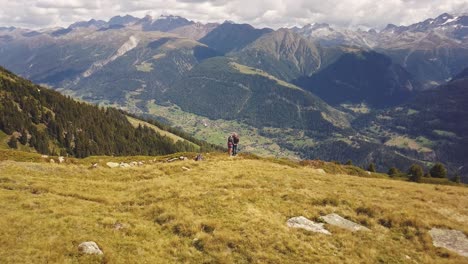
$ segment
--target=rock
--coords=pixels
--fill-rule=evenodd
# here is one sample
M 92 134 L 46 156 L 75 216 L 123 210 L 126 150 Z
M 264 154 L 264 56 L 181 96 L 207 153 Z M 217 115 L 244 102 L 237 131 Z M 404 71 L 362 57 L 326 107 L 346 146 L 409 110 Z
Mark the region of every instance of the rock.
M 429 232 L 433 240 L 433 245 L 437 247 L 442 247 L 455 252 L 462 256 L 468 257 L 468 239 L 464 233 L 460 231 L 447 229 L 432 228 Z
M 111 168 L 115 168 L 119 167 L 119 163 L 113 162 L 107 162 L 106 165 Z
M 188 168 L 184 166 L 184 167 L 181 168 L 185 171 L 190 171 L 190 168 Z
M 58 159 L 59 163 L 61 163 L 65 162 L 65 158 L 63 156 L 59 156 Z
M 127 163 L 121 162 L 119 165 L 121 168 L 125 168 L 132 167 Z
M 183 156 L 180 156 L 179 159 L 182 160 L 186 160 L 187 158 Z
M 144 162 L 140 161 L 136 164 L 139 166 L 143 166 L 144 164 Z
M 366 171 L 367 174 L 370 175 L 371 175 L 371 172 L 370 171 Z
M 290 218 L 287 222 L 287 226 L 293 228 L 298 228 L 303 229 L 314 232 L 328 235 L 332 235 L 331 234 L 328 230 L 323 227 L 324 223 L 316 223 L 302 216 L 298 216 L 300 217 L 296 217 Z
M 134 162 L 130 162 L 129 165 L 133 167 L 133 166 L 137 166 L 139 164 L 137 162 L 133 161 Z
M 87 241 L 89 242 L 84 242 L 79 245 L 78 248 L 79 251 L 85 254 L 92 254 L 103 255 L 103 253 L 96 243 L 92 241 Z
M 323 216 L 320 218 L 328 224 L 340 227 L 349 230 L 353 232 L 358 231 L 372 231 L 366 227 L 363 226 L 348 220 L 344 218 L 337 214 L 332 213 L 334 214 L 329 214 L 325 216 Z
M 49 162 L 51 163 L 55 163 L 55 160 L 54 159 L 50 159 Z
M 172 162 L 180 159 L 178 158 L 170 158 L 172 159 L 168 159 L 167 162 Z
M 90 169 L 94 169 L 98 168 L 98 163 L 93 163 L 90 168 Z
M 41 155 L 41 158 L 45 158 L 45 159 L 49 157 L 48 155 Z

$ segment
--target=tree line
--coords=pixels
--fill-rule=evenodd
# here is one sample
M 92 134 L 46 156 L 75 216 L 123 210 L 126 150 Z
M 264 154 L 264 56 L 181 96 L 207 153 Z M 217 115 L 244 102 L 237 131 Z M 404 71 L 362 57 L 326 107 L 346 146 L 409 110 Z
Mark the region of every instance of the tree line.
M 8 143 L 10 147 L 17 148 L 19 143 L 36 149 L 40 154 L 69 155 L 80 158 L 92 155 L 161 155 L 178 152 L 193 152 L 203 150 L 213 150 L 217 148 L 201 141 L 189 140 L 202 147 L 201 149 L 187 141 L 180 141 L 174 142 L 171 138 L 163 136 L 146 126 L 133 127 L 126 117 L 124 112 L 111 108 L 105 108 L 76 101 L 59 93 L 34 84 L 0 68 L 0 129 L 8 135 L 12 135 Z

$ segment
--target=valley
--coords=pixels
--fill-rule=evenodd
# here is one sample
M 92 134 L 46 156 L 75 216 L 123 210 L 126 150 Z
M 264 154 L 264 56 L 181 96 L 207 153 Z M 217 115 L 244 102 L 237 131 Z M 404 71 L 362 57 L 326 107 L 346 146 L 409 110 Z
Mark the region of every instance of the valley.
M 462 119 L 464 95 L 453 99 L 458 108 L 448 114 L 441 107 L 425 113 L 424 107 L 433 107 L 416 98 L 429 98 L 436 91 L 443 91 L 445 86 L 468 66 L 466 35 L 462 29 L 466 26 L 466 17 L 443 14 L 436 18 L 406 26 L 389 25 L 380 31 L 370 29 L 366 31 L 339 28 L 326 24 L 315 24 L 275 30 L 227 21 L 223 23 L 198 23 L 177 16 L 147 17 L 117 16 L 108 21 L 94 20 L 75 23 L 62 30 L 44 30 L 37 32 L 21 28 L 5 28 L 0 30 L 0 64 L 20 75 L 80 100 L 103 106 L 111 106 L 174 126 L 202 140 L 224 147 L 227 134 L 235 131 L 241 134 L 243 151 L 269 156 L 306 159 L 315 158 L 345 162 L 349 160 L 362 167 L 374 162 L 381 172 L 393 166 L 405 169 L 415 162 L 428 167 L 442 161 L 449 169 L 451 175 L 461 174 L 466 179 L 464 168 L 468 165 L 463 149 L 456 147 L 465 142 L 468 136 Z M 445 114 L 459 120 L 459 127 L 454 126 Z

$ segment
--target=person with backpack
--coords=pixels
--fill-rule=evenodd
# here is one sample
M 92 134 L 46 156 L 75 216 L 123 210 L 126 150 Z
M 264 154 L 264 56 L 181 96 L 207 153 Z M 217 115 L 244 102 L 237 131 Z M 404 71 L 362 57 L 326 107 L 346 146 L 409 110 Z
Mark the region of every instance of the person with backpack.
M 233 148 L 232 150 L 233 156 L 236 156 L 238 152 L 239 136 L 237 133 L 233 133 Z
M 233 144 L 233 140 L 234 140 L 232 135 L 231 134 L 228 138 L 227 143 L 228 148 L 228 152 L 229 156 L 232 156 Z

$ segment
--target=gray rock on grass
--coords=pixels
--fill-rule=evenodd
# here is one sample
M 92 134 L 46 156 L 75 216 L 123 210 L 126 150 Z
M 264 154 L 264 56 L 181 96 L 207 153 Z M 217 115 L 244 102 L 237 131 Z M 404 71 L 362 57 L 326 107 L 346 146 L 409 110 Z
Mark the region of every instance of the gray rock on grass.
M 122 168 L 127 168 L 131 167 L 128 163 L 122 162 L 118 165 Z
M 332 213 L 334 214 L 329 214 L 325 216 L 322 216 L 321 219 L 328 224 L 340 227 L 349 230 L 353 232 L 358 231 L 372 231 L 366 227 L 363 226 L 346 219 L 337 214 Z
M 433 245 L 437 247 L 442 247 L 455 252 L 462 256 L 468 257 L 468 239 L 464 233 L 460 231 L 456 230 L 444 229 L 436 228 L 432 228 L 429 232 L 433 240 Z
M 92 254 L 99 255 L 103 255 L 103 253 L 102 251 L 94 241 L 86 241 L 88 242 L 83 242 L 78 246 L 78 250 L 81 252 L 85 254 Z
M 287 226 L 293 228 L 298 228 L 303 229 L 314 232 L 328 235 L 332 235 L 331 234 L 328 230 L 323 227 L 324 223 L 316 223 L 302 216 L 298 216 L 300 217 L 296 217 L 290 218 L 287 222 Z
M 110 168 L 115 168 L 119 167 L 119 163 L 113 162 L 107 162 L 106 165 Z

